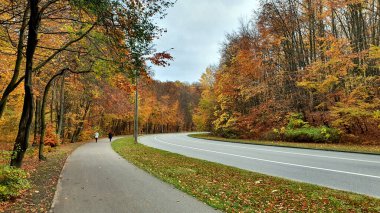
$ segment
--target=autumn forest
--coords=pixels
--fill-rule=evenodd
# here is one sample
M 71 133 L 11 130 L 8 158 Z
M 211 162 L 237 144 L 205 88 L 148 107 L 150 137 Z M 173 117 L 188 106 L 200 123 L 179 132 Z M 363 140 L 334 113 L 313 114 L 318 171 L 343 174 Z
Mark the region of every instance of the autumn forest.
M 87 140 L 97 131 L 105 135 L 109 130 L 117 134 L 127 134 L 133 132 L 133 94 L 137 87 L 141 96 L 141 116 L 140 120 L 142 132 L 166 132 L 190 130 L 193 126 L 191 119 L 190 106 L 197 105 L 198 87 L 177 82 L 157 82 L 150 78 L 150 71 L 146 61 L 159 66 L 166 66 L 172 58 L 169 53 L 156 51 L 152 45 L 153 40 L 161 35 L 164 30 L 152 23 L 152 18 L 164 18 L 166 8 L 171 6 L 173 2 L 163 1 L 120 2 L 100 1 L 5 1 L 1 2 L 0 16 L 1 20 L 1 71 L 0 86 L 2 93 L 0 105 L 1 144 L 2 150 L 7 150 L 11 152 L 4 152 L 2 162 L 11 159 L 11 165 L 20 167 L 25 151 L 30 145 L 39 147 L 39 158 L 44 160 L 43 145 L 54 146 L 65 143 Z
M 240 28 L 227 35 L 221 47 L 219 63 L 206 69 L 199 83 L 163 82 L 154 79 L 154 69 L 147 63 L 158 66 L 169 66 L 173 58 L 166 50 L 155 50 L 153 42 L 166 32 L 152 20 L 165 17 L 166 10 L 175 3 L 163 0 L 145 1 L 93 1 L 21 0 L 15 1 L 1 0 L 0 57 L 1 64 L 0 83 L 1 98 L 0 105 L 0 142 L 3 164 L 11 160 L 11 165 L 19 166 L 28 147 L 39 147 L 39 158 L 44 160 L 43 147 L 88 140 L 97 131 L 104 135 L 111 130 L 116 135 L 133 134 L 135 91 L 139 90 L 139 134 L 193 131 L 209 131 L 213 135 L 231 138 L 278 140 L 297 142 L 378 144 L 380 120 L 380 0 L 342 0 L 263 0 L 249 20 L 241 21 Z
M 212 211 L 219 210 L 229 212 L 305 212 L 309 211 L 344 212 L 377 212 L 380 206 L 377 182 L 379 178 L 380 130 L 380 0 L 260 0 L 256 9 L 252 8 L 249 18 L 241 18 L 237 29 L 232 27 L 219 44 L 218 62 L 193 72 L 203 72 L 198 82 L 165 81 L 155 77 L 155 70 L 164 69 L 180 76 L 182 70 L 168 69 L 176 60 L 173 51 L 185 47 L 157 48 L 157 41 L 170 31 L 160 24 L 180 0 L 0 0 L 0 212 L 46 212 L 54 208 L 53 198 L 60 199 L 62 212 L 73 212 L 91 207 L 102 213 L 101 207 L 112 207 L 115 212 L 126 212 L 134 200 L 133 208 L 141 207 L 139 212 L 174 211 L 189 204 Z M 187 65 L 195 62 L 199 56 L 208 60 L 207 55 L 198 50 L 199 55 L 187 59 Z M 182 42 L 186 36 L 177 30 L 176 39 Z M 220 0 L 205 5 L 231 4 Z M 90 193 L 114 197 L 97 198 Z M 59 191 L 68 190 L 70 197 Z M 75 160 L 65 163 L 73 155 Z
M 228 34 L 225 42 L 221 48 L 221 59 L 218 65 L 209 67 L 203 75 L 200 82 L 202 92 L 200 102 L 196 109 L 193 117 L 197 127 L 211 131 L 215 134 L 226 137 L 249 138 L 306 142 L 325 142 L 367 144 L 379 143 L 380 111 L 380 1 L 372 0 L 367 1 L 355 0 L 293 0 L 274 0 L 270 1 L 261 1 L 261 7 L 249 21 L 241 23 L 241 27 L 236 32 Z

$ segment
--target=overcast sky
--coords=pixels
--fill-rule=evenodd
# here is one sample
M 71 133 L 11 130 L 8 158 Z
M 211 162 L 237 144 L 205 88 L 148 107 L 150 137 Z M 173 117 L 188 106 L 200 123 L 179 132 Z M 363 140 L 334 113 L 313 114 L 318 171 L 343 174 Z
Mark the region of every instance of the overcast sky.
M 258 8 L 259 0 L 178 0 L 174 7 L 169 8 L 167 17 L 159 23 L 162 27 L 166 28 L 168 32 L 163 35 L 163 37 L 156 41 L 156 47 L 158 51 L 167 50 L 174 47 L 170 52 L 174 58 L 174 60 L 169 67 L 163 68 L 153 66 L 154 78 L 163 81 L 185 81 L 190 83 L 198 81 L 202 74 L 209 65 L 217 64 L 219 60 L 219 55 L 220 45 L 225 39 L 225 34 L 232 32 L 239 27 L 239 18 L 247 19 L 252 16 L 253 10 Z

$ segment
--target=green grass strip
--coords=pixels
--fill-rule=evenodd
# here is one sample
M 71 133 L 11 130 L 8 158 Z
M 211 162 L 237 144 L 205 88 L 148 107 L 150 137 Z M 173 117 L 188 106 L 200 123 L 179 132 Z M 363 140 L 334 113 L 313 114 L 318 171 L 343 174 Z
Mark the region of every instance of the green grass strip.
M 341 191 L 304 183 L 297 182 L 261 174 L 202 160 L 195 159 L 145 146 L 140 144 L 134 144 L 132 137 L 129 137 L 113 141 L 112 146 L 114 150 L 130 162 L 141 168 L 164 181 L 189 194 L 217 209 L 227 212 L 380 212 L 380 199 L 372 198 L 367 196 Z
M 207 134 L 191 134 L 188 136 L 195 138 L 210 140 L 225 142 L 239 143 L 260 145 L 271 146 L 288 147 L 295 148 L 310 149 L 319 150 L 332 151 L 347 152 L 354 153 L 373 154 L 380 155 L 380 145 L 366 145 L 344 144 L 318 143 L 304 143 L 292 142 L 270 141 L 263 141 L 243 139 L 233 139 L 214 136 Z

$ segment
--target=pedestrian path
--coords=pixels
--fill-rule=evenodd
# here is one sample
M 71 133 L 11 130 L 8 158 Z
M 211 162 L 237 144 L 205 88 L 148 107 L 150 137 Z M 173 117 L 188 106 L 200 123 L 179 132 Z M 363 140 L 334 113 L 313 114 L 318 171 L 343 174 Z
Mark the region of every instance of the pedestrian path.
M 161 181 L 131 164 L 114 152 L 108 139 L 99 139 L 98 143 L 91 143 L 83 145 L 73 152 L 71 156 L 67 159 L 65 166 L 61 175 L 51 212 L 78 213 L 114 212 L 112 213 L 125 212 L 137 213 L 144 212 L 168 212 L 172 213 L 199 212 L 215 212 L 215 210 L 190 196 Z

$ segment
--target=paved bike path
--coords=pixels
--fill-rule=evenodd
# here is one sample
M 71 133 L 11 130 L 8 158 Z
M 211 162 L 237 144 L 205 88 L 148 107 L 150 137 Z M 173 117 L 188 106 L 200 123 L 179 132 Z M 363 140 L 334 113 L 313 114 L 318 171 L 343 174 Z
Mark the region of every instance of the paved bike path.
M 68 213 L 75 212 L 79 212 L 83 213 L 88 212 L 94 213 L 99 212 L 131 212 L 135 213 L 144 212 L 215 212 L 215 210 L 190 196 L 161 181 L 131 164 L 112 150 L 110 143 L 107 139 L 100 139 L 97 144 L 96 142 L 83 145 L 74 151 L 71 156 L 67 159 L 58 184 L 51 212 L 63 212 Z

